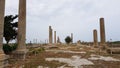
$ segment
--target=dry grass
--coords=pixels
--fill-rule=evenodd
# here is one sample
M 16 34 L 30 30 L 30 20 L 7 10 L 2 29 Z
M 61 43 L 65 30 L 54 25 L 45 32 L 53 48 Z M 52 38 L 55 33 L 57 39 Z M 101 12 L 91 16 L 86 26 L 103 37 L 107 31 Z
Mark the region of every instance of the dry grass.
M 65 63 L 60 63 L 56 61 L 52 61 L 52 62 L 45 61 L 45 58 L 50 57 L 61 57 L 61 55 L 59 54 L 57 54 L 49 52 L 43 52 L 37 55 L 38 56 L 33 56 L 28 59 L 29 62 L 28 62 L 24 64 L 26 66 L 23 68 L 37 68 L 38 66 L 42 66 L 46 67 L 55 68 L 60 66 L 64 64 Z
M 76 52 L 83 51 L 87 53 L 67 53 L 57 52 L 59 53 L 51 52 L 45 52 L 45 51 L 40 53 L 35 56 L 34 54 L 29 56 L 27 56 L 26 62 L 25 60 L 23 64 L 23 61 L 22 63 L 20 62 L 15 65 L 21 66 L 20 65 L 24 64 L 24 68 L 37 68 L 38 66 L 42 66 L 52 68 L 56 68 L 61 66 L 65 64 L 66 63 L 62 63 L 55 61 L 50 61 L 52 62 L 46 61 L 45 62 L 45 58 L 54 58 L 52 57 L 57 58 L 69 58 L 74 55 L 77 55 L 82 57 L 80 58 L 84 58 L 88 59 L 92 53 L 93 54 L 105 56 L 109 56 L 114 57 L 118 59 L 120 59 L 120 55 L 111 55 L 105 52 L 106 51 L 101 51 L 100 53 L 99 49 L 95 48 L 80 46 L 59 46 L 59 49 L 64 50 L 78 51 Z M 108 61 L 98 60 L 97 61 L 89 60 L 91 61 L 95 64 L 93 65 L 86 65 L 88 66 L 83 65 L 83 68 L 120 68 L 120 62 L 118 61 L 113 61 L 115 62 L 111 61 L 107 62 Z

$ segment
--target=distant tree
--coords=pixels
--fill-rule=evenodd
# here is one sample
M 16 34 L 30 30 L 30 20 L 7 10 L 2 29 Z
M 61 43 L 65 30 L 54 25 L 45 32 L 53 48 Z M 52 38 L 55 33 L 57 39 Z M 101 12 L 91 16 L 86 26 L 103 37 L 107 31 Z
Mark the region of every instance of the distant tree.
M 72 40 L 70 36 L 68 36 L 65 38 L 65 41 L 68 45 L 71 41 L 72 43 Z
M 4 35 L 3 35 L 5 38 L 7 44 L 10 42 L 8 41 L 15 39 L 17 36 L 17 32 L 18 22 L 14 22 L 14 21 L 18 16 L 19 15 L 12 16 L 14 15 L 7 15 L 9 16 L 5 16 L 4 21 Z

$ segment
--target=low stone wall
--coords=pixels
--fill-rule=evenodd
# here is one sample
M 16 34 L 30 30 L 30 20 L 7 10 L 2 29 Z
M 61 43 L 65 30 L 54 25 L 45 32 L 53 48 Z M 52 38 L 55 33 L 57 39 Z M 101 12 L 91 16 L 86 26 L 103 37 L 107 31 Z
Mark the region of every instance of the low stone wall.
M 120 44 L 108 44 L 108 47 L 120 47 Z
M 106 51 L 111 54 L 120 54 L 120 44 L 110 44 L 106 47 Z

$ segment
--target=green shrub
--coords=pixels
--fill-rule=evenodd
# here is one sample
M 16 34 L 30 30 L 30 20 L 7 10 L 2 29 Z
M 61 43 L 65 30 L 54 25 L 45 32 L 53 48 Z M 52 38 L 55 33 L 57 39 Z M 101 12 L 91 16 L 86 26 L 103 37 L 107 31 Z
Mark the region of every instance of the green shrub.
M 43 48 L 39 48 L 38 51 L 40 52 L 46 50 Z
M 9 44 L 4 44 L 3 46 L 3 50 L 5 54 L 8 54 L 12 52 L 12 50 L 11 46 L 7 45 Z
M 17 44 L 11 44 L 13 45 L 5 44 L 3 46 L 3 50 L 5 54 L 9 54 L 13 51 L 16 50 L 17 46 Z
M 40 48 L 36 49 L 31 48 L 30 47 L 29 52 L 30 55 L 35 54 L 35 55 L 40 53 L 41 52 L 45 50 L 44 48 Z
M 68 45 L 71 41 L 72 43 L 72 41 L 71 37 L 68 36 L 65 38 L 65 41 Z
M 12 50 L 13 51 L 17 49 L 17 44 L 16 43 L 11 46 Z
M 29 51 L 33 51 L 35 49 L 33 48 L 29 48 Z

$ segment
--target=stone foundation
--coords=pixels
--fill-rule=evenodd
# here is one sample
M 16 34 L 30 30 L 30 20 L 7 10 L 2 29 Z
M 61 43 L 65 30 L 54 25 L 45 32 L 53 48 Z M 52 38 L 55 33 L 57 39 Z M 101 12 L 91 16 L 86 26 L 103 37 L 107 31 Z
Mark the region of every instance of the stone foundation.
M 102 50 L 106 50 L 107 46 L 107 44 L 100 44 L 99 48 Z
M 112 54 L 120 54 L 120 44 L 110 44 L 108 45 L 107 45 L 106 49 L 107 53 Z
M 16 60 L 25 60 L 26 54 L 27 54 L 27 50 L 18 50 L 20 51 L 16 50 L 18 51 L 14 51 L 11 56 L 11 58 L 15 59 Z
M 9 56 L 8 56 L 4 54 L 0 54 L 0 68 L 3 68 L 8 66 L 8 62 Z

